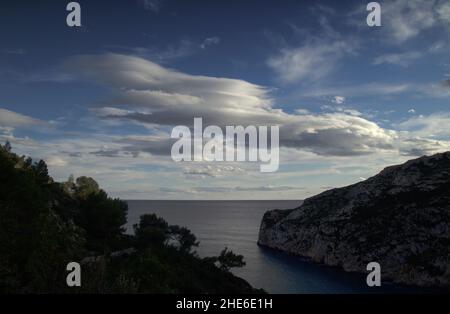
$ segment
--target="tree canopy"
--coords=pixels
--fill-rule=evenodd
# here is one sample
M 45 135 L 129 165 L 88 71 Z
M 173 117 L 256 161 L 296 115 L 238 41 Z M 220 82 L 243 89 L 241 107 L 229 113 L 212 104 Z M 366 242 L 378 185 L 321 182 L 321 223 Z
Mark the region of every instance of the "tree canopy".
M 229 268 L 244 266 L 242 258 L 225 249 L 220 256 L 211 259 L 221 265 L 218 269 L 211 260 L 199 258 L 193 249 L 200 244 L 190 230 L 184 227 L 170 225 L 163 219 L 153 214 L 143 215 L 138 224 L 134 226 L 135 235 L 126 234 L 124 227 L 127 221 L 128 205 L 124 200 L 110 198 L 93 178 L 83 176 L 76 179 L 72 176 L 64 183 L 55 182 L 49 175 L 46 163 L 42 161 L 34 162 L 31 158 L 14 154 L 9 143 L 0 146 L 0 293 L 71 293 L 75 292 L 98 293 L 129 293 L 133 292 L 164 293 L 257 293 L 247 282 L 228 273 Z M 83 264 L 83 286 L 78 290 L 66 286 L 66 266 L 69 262 L 86 260 L 90 256 L 94 256 L 94 261 Z

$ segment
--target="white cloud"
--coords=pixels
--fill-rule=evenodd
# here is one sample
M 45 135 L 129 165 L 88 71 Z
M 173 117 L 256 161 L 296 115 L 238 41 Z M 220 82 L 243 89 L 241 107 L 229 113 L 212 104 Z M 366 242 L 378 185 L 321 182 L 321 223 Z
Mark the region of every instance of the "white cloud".
M 201 49 L 205 49 L 210 46 L 219 44 L 220 42 L 220 38 L 216 36 L 212 37 L 210 37 L 205 39 L 200 46 Z
M 236 192 L 241 192 L 245 193 L 252 192 L 278 192 L 276 193 L 287 191 L 300 191 L 305 189 L 302 187 L 297 187 L 281 185 L 266 185 L 264 186 L 208 186 L 199 186 L 187 188 L 178 188 L 162 187 L 160 190 L 167 193 L 175 193 L 192 194 L 203 193 L 212 194 L 217 193 L 221 194 L 226 193 L 233 193 L 234 196 Z
M 45 124 L 45 122 L 22 114 L 11 111 L 6 109 L 0 108 L 0 126 L 3 127 L 17 128 L 18 127 L 27 127 L 41 124 Z
M 400 130 L 407 131 L 412 135 L 419 136 L 425 138 L 433 138 L 440 139 L 444 138 L 450 141 L 450 113 L 446 112 L 442 112 L 440 113 L 434 113 L 427 116 L 420 115 L 420 116 L 413 117 L 399 124 L 398 126 Z
M 391 0 L 382 3 L 382 14 L 383 34 L 393 42 L 401 44 L 420 35 L 426 31 L 440 28 L 450 30 L 450 4 L 444 0 Z
M 108 107 L 103 107 L 99 108 L 94 108 L 90 110 L 98 115 L 98 116 L 103 117 L 107 117 L 112 116 L 117 117 L 122 116 L 126 116 L 129 114 L 133 113 L 133 111 L 121 109 L 120 108 Z
M 302 96 L 312 97 L 325 96 L 342 95 L 343 97 L 358 96 L 381 95 L 392 95 L 404 93 L 409 91 L 413 87 L 409 84 L 403 83 L 368 83 L 364 84 L 347 86 L 326 86 L 318 88 L 312 88 L 306 91 L 302 92 Z
M 426 84 L 418 86 L 417 87 L 417 91 L 426 96 L 436 98 L 449 98 L 450 96 L 450 85 L 449 80 L 445 80 L 437 83 Z
M 332 100 L 333 103 L 338 104 L 342 104 L 345 102 L 346 98 L 343 96 L 334 96 Z
M 185 58 L 202 52 L 212 46 L 220 44 L 220 38 L 216 36 L 206 38 L 203 40 L 194 40 L 190 38 L 183 38 L 180 40 L 160 46 L 155 46 L 145 47 L 141 46 L 133 47 L 117 45 L 109 45 L 107 46 L 117 52 L 124 53 L 130 53 L 134 55 L 152 60 L 161 64 L 167 64 L 177 60 Z
M 337 40 L 332 42 L 326 41 L 321 41 L 314 43 L 309 43 L 297 48 L 282 48 L 279 54 L 268 59 L 267 63 L 275 72 L 278 76 L 279 80 L 284 83 L 292 83 L 300 81 L 314 81 L 323 78 L 334 70 L 339 60 L 347 54 L 354 53 L 355 45 L 347 41 Z
M 292 122 L 284 124 L 281 130 L 285 137 L 281 137 L 281 142 L 286 146 L 311 151 L 320 155 L 324 155 L 345 156 L 371 154 L 381 150 L 391 150 L 395 149 L 394 141 L 396 135 L 394 131 L 386 130 L 380 127 L 375 123 L 359 117 L 345 113 L 336 112 L 323 114 L 294 116 Z
M 139 0 L 145 10 L 148 10 L 156 13 L 160 11 L 163 1 L 164 0 Z
M 117 45 L 109 45 L 107 46 L 115 51 L 123 53 L 128 53 L 145 58 L 148 58 L 162 64 L 172 62 L 176 60 L 188 57 L 196 53 L 197 52 L 201 51 L 200 43 L 195 41 L 188 38 L 182 38 L 181 40 L 162 46 L 157 46 L 143 47 L 141 46 L 133 47 Z
M 166 125 L 191 124 L 194 116 L 203 116 L 205 123 L 220 125 L 225 123 L 240 124 L 250 120 L 257 121 L 261 123 L 280 122 L 285 115 L 279 110 L 272 108 L 273 101 L 270 97 L 266 88 L 241 80 L 191 75 L 168 69 L 142 58 L 113 54 L 77 57 L 69 61 L 71 67 L 90 78 L 117 89 L 121 95 L 107 103 L 109 114 L 113 106 L 122 109 L 134 109 L 134 113 L 128 115 L 129 118 L 140 122 Z M 122 110 L 119 115 L 123 117 Z
M 388 64 L 399 65 L 397 66 L 407 67 L 415 60 L 420 58 L 424 55 L 420 52 L 416 51 L 400 53 L 387 54 L 376 57 L 373 62 L 374 65 Z
M 367 83 L 358 85 L 338 86 L 323 86 L 315 88 L 310 88 L 306 90 L 302 90 L 298 95 L 306 97 L 332 97 L 337 94 L 347 98 L 350 97 L 364 97 L 376 95 L 377 96 L 390 96 L 404 94 L 437 98 L 445 98 L 450 97 L 450 86 L 449 79 L 434 83 L 426 83 L 422 84 L 416 83 Z
M 450 24 L 450 3 L 446 1 L 441 1 L 440 5 L 437 6 L 437 12 L 440 19 L 445 22 Z
M 387 29 L 387 33 L 397 42 L 402 43 L 418 35 L 423 31 L 436 25 L 436 17 L 434 8 L 436 1 L 432 0 L 396 0 L 383 3 L 383 14 L 382 18 L 383 24 Z
M 191 177 L 197 177 L 201 178 L 210 177 L 222 177 L 228 175 L 233 175 L 233 176 L 245 173 L 245 170 L 230 163 L 226 165 L 208 164 L 204 165 L 200 163 L 201 164 L 195 164 L 185 167 L 183 172 L 186 176 Z
M 63 167 L 67 165 L 67 162 L 62 158 L 58 156 L 50 156 L 46 161 L 47 165 L 51 167 Z
M 310 111 L 306 109 L 300 108 L 301 109 L 297 109 L 296 108 L 295 113 L 301 115 L 310 114 Z
M 404 67 L 408 67 L 415 61 L 427 55 L 436 54 L 445 51 L 446 47 L 445 43 L 441 41 L 437 41 L 429 47 L 421 51 L 409 51 L 397 53 L 390 53 L 381 55 L 375 58 L 373 62 L 374 65 L 390 64 L 399 66 Z
M 111 119 L 115 118 L 140 123 L 165 127 L 180 125 L 191 125 L 194 117 L 203 117 L 204 124 L 224 125 L 280 125 L 280 145 L 328 156 L 350 156 L 370 154 L 382 151 L 401 151 L 397 131 L 384 129 L 376 123 L 363 118 L 361 113 L 351 108 L 335 107 L 335 112 L 318 114 L 312 114 L 305 111 L 289 114 L 280 109 L 276 109 L 268 89 L 242 80 L 190 75 L 166 68 L 141 58 L 114 54 L 81 56 L 73 58 L 70 63 L 73 68 L 90 78 L 116 89 L 122 95 L 105 102 L 109 106 L 98 110 L 102 116 Z M 169 155 L 172 138 L 162 136 L 155 137 L 125 137 L 119 150 L 95 150 L 96 155 L 110 156 L 128 154 L 135 156 L 144 151 L 156 155 Z M 349 92 L 366 94 L 371 92 L 381 94 L 398 93 L 406 91 L 409 87 L 405 85 L 392 85 L 368 84 L 363 86 L 348 88 Z M 338 98 L 332 98 L 337 102 L 343 102 L 348 93 L 344 90 L 335 91 L 326 88 L 327 93 L 333 93 Z

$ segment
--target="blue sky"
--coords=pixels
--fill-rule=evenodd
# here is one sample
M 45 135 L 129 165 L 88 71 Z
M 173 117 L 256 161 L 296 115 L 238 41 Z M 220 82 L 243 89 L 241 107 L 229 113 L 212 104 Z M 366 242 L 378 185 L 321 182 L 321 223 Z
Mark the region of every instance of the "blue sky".
M 329 188 L 353 183 L 375 174 L 385 166 L 426 154 L 449 150 L 450 144 L 450 5 L 449 1 L 407 0 L 380 1 L 382 9 L 382 27 L 367 27 L 366 1 L 227 1 L 123 0 L 119 1 L 80 1 L 82 27 L 72 28 L 65 25 L 67 1 L 16 1 L 12 4 L 1 4 L 0 15 L 0 141 L 9 140 L 18 152 L 47 160 L 52 175 L 61 181 L 71 175 L 92 175 L 114 196 L 138 199 L 301 199 Z M 221 126 L 237 124 L 248 125 L 267 123 L 280 126 L 281 156 L 280 171 L 268 174 L 260 173 L 258 165 L 251 163 L 174 163 L 170 157 L 170 129 L 177 124 L 190 125 L 196 116 L 203 116 L 208 122 Z

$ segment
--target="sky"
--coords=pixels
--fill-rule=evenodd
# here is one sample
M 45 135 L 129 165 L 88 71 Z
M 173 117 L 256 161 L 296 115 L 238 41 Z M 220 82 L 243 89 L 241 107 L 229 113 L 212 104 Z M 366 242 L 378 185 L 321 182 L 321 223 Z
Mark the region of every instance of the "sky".
M 368 1 L 247 1 L 154 0 L 78 1 L 81 7 L 81 27 L 69 27 L 66 23 L 68 1 L 19 1 L 0 3 L 0 142 L 10 141 L 15 152 L 46 161 L 51 175 L 62 182 L 70 176 L 92 175 L 111 196 L 127 199 L 303 199 L 332 188 L 348 185 L 375 175 L 385 167 L 421 156 L 450 150 L 450 2 L 435 0 L 403 0 L 381 1 L 381 27 L 369 27 L 366 22 Z M 280 127 L 280 166 L 277 172 L 261 174 L 258 162 L 174 162 L 170 156 L 172 128 L 178 125 L 192 126 L 194 117 L 203 117 L 205 125 L 276 125 Z

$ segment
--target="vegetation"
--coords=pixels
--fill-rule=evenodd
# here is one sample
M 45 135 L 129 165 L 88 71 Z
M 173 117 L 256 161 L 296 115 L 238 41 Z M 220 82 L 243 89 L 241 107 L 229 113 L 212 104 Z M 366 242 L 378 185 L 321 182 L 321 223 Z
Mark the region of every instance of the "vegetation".
M 49 176 L 47 167 L 44 161 L 34 162 L 29 158 L 14 154 L 9 143 L 0 148 L 0 293 L 260 293 L 264 291 L 254 289 L 245 281 L 229 273 L 230 267 L 242 267 L 245 263 L 242 257 L 225 248 L 219 257 L 200 258 L 194 250 L 199 244 L 194 234 L 184 227 L 170 225 L 163 219 L 153 214 L 143 215 L 139 223 L 134 226 L 135 235 L 126 235 L 124 227 L 127 220 L 128 207 L 126 202 L 108 197 L 93 178 L 85 177 L 75 179 L 72 175 L 67 182 L 57 183 Z M 82 286 L 69 288 L 66 284 L 66 265 L 73 260 L 82 264 Z
M 227 248 L 223 249 L 218 257 L 208 257 L 207 260 L 215 264 L 218 264 L 218 266 L 221 270 L 228 271 L 232 268 L 237 267 L 242 267 L 246 265 L 246 264 L 243 259 L 243 256 L 234 254 L 233 252 L 226 247 Z

